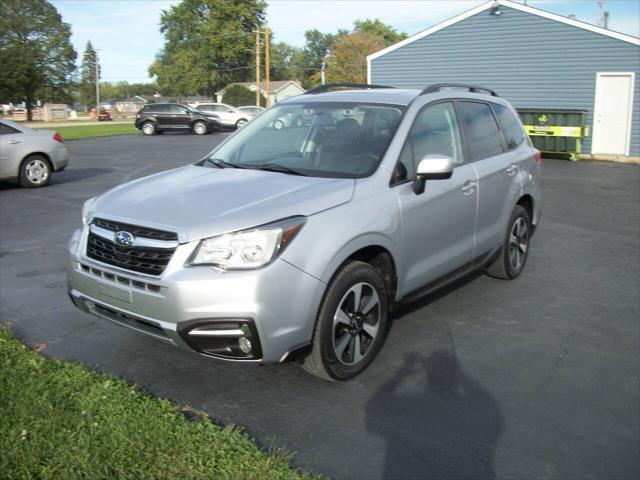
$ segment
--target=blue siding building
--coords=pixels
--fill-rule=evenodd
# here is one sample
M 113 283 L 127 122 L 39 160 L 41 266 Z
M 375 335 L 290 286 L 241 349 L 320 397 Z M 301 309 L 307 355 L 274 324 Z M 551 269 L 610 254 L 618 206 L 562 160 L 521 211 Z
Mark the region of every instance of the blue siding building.
M 587 124 L 592 132 L 583 143 L 583 153 L 640 157 L 640 39 L 507 0 L 486 2 L 471 10 L 367 57 L 369 83 L 389 85 L 406 88 L 422 88 L 433 83 L 448 82 L 474 84 L 491 88 L 518 107 L 578 109 L 587 110 Z

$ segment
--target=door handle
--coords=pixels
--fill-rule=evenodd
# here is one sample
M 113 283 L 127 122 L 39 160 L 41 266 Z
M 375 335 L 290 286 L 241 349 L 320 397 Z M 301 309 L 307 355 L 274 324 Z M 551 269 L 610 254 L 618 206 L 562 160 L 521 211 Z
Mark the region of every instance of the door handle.
M 469 195 L 474 192 L 475 189 L 477 185 L 478 184 L 474 181 L 467 181 L 463 186 L 461 189 L 465 195 Z
M 515 175 L 518 169 L 518 168 L 517 164 L 513 163 L 509 166 L 509 167 L 505 169 L 505 171 L 507 174 L 507 175 L 511 176 Z
M 19 140 L 11 140 L 7 143 L 10 144 L 18 144 L 22 142 Z

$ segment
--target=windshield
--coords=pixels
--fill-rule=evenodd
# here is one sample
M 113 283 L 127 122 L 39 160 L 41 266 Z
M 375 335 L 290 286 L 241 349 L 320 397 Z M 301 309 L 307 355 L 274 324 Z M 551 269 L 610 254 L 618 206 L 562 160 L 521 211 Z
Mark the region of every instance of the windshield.
M 194 108 L 188 105 L 184 105 L 184 109 L 185 107 L 189 112 L 196 113 L 201 113 L 201 112 Z
M 225 143 L 211 153 L 208 161 L 203 162 L 203 166 L 231 166 L 239 168 L 264 168 L 283 172 L 322 177 L 359 178 L 371 175 L 377 168 L 397 128 L 406 107 L 374 104 L 344 103 L 315 103 L 301 103 L 285 104 L 267 110 L 246 125 Z

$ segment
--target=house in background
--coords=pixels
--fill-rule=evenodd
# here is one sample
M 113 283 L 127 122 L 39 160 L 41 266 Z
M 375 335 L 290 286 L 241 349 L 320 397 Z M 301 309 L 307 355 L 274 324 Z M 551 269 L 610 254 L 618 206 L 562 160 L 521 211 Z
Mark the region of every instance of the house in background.
M 578 109 L 587 111 L 587 124 L 592 134 L 583 140 L 583 153 L 640 157 L 640 39 L 507 0 L 492 0 L 453 18 L 425 30 L 367 57 L 369 83 L 421 89 L 434 83 L 463 83 L 491 88 L 518 108 Z
M 134 113 L 139 111 L 147 102 L 146 98 L 139 96 L 132 97 L 116 101 L 114 104 L 115 110 L 119 113 Z
M 305 89 L 297 82 L 293 80 L 271 81 L 269 87 L 270 90 L 269 95 L 270 104 L 273 105 L 288 98 L 304 93 Z M 236 85 L 242 86 L 252 91 L 256 91 L 256 82 L 240 82 L 228 85 L 224 88 L 216 92 L 217 101 L 221 103 L 223 101 L 225 90 L 230 87 Z M 260 94 L 267 98 L 265 82 L 260 82 Z

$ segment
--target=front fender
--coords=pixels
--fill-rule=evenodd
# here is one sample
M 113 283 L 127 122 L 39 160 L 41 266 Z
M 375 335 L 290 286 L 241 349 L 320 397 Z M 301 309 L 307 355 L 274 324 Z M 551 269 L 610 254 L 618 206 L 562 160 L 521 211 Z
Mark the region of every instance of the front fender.
M 393 259 L 399 281 L 402 277 L 403 268 L 400 252 L 400 216 L 398 212 L 398 204 L 385 195 L 381 195 L 349 203 L 311 216 L 299 234 L 283 254 L 283 259 L 318 279 L 327 285 L 340 266 L 357 251 L 367 247 L 378 246 L 388 251 Z

